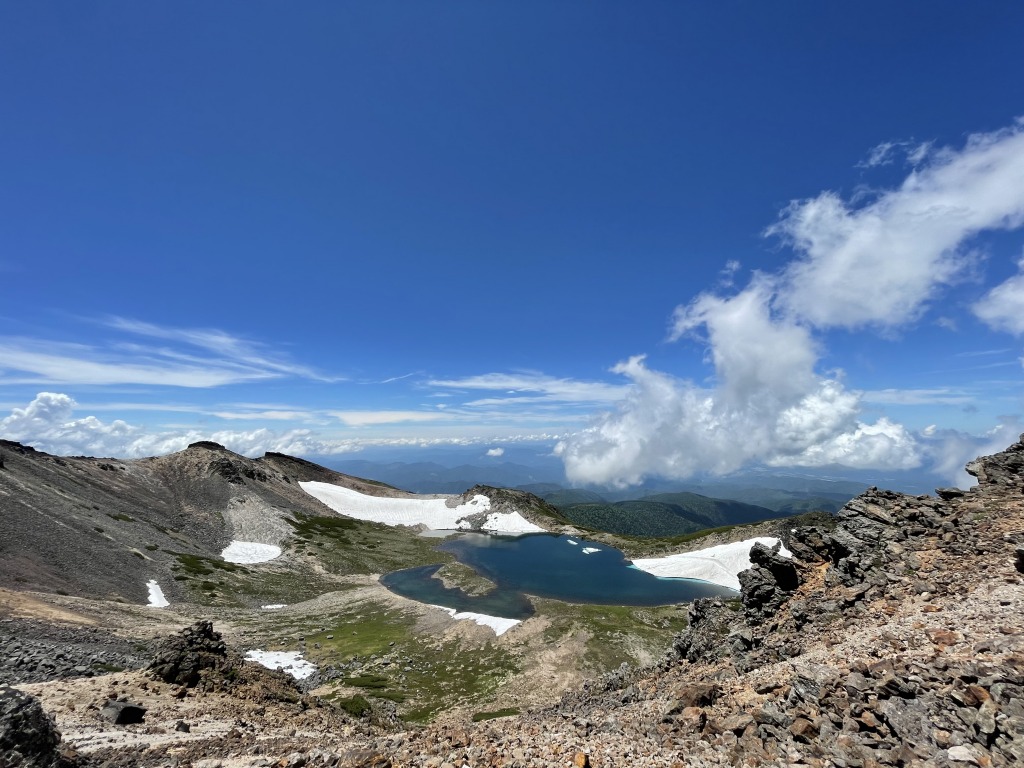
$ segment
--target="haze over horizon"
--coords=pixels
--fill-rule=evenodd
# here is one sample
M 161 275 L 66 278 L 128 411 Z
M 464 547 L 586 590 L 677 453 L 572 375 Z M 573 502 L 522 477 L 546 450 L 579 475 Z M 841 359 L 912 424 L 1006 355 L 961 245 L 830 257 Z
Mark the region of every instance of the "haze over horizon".
M 960 3 L 764 4 L 592 3 L 274 4 L 40 4 L 0 6 L 0 203 L 0 436 L 56 453 L 133 457 L 163 453 L 209 438 L 240 452 L 355 457 L 362 448 L 478 446 L 481 458 L 521 445 L 560 456 L 569 482 L 627 486 L 649 477 L 682 478 L 752 466 L 933 471 L 960 483 L 965 460 L 1004 448 L 1024 430 L 1021 363 L 1024 327 L 1024 48 L 1024 5 L 1003 2 L 973 9 Z

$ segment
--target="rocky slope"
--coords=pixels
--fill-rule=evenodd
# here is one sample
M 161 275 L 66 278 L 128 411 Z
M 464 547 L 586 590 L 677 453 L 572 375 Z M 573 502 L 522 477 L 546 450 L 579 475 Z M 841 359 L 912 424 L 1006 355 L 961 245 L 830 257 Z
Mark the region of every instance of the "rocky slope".
M 276 683 L 256 681 L 244 696 L 227 686 L 184 688 L 154 679 L 154 670 L 19 686 L 38 698 L 64 735 L 63 746 L 51 744 L 50 759 L 109 765 L 284 766 L 321 765 L 366 766 L 709 766 L 713 765 L 832 766 L 1008 766 L 1024 762 L 1024 442 L 1002 453 L 976 461 L 967 468 L 979 481 L 972 491 L 940 490 L 938 497 L 915 497 L 872 489 L 847 504 L 835 517 L 792 529 L 785 544 L 795 553 L 792 564 L 766 549 L 755 553 L 756 567 L 744 575 L 742 604 L 700 600 L 689 608 L 690 624 L 657 665 L 639 669 L 625 668 L 579 687 L 550 707 L 477 723 L 450 716 L 421 729 L 391 721 L 385 712 L 355 720 L 318 702 L 266 703 Z M 143 724 L 113 725 L 102 716 L 105 702 L 122 697 L 149 709 Z M 188 734 L 174 729 L 179 720 L 192 725 Z
M 275 453 L 251 460 L 212 442 L 200 442 L 171 455 L 137 460 L 125 460 L 51 456 L 18 443 L 0 440 L 0 508 L 5 536 L 0 537 L 0 588 L 38 591 L 144 604 L 148 598 L 146 583 L 155 578 L 171 602 L 186 599 L 183 570 L 198 573 L 218 568 L 221 550 L 233 540 L 278 545 L 296 544 L 297 524 L 310 517 L 335 517 L 334 513 L 300 488 L 299 481 L 324 481 L 376 496 L 413 496 L 384 484 L 345 475 L 297 458 Z M 370 572 L 361 566 L 354 572 Z

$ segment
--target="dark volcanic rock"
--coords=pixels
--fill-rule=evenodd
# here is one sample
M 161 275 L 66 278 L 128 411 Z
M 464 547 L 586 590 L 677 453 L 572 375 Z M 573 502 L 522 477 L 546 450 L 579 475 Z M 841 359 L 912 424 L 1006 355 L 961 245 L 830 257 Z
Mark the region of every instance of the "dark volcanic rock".
M 208 441 L 204 440 L 191 443 L 186 447 L 191 448 L 202 448 L 212 450 L 225 451 L 229 450 L 222 445 L 213 441 Z
M 101 710 L 100 714 L 102 718 L 117 725 L 121 725 L 134 724 L 143 722 L 147 709 L 140 705 L 124 701 L 108 700 Z
M 40 704 L 34 697 L 7 686 L 0 686 L 0 768 L 69 768 L 86 764 L 71 750 L 62 751 L 60 747 L 61 735 L 50 716 L 45 713 Z
M 688 628 L 676 638 L 673 644 L 674 653 L 692 663 L 701 660 L 709 660 L 717 658 L 728 652 L 728 648 L 721 640 L 728 634 L 733 614 L 719 598 L 703 598 L 695 601 L 690 606 L 688 612 Z
M 769 619 L 788 598 L 799 585 L 796 567 L 790 558 L 783 557 L 779 553 L 781 545 L 778 543 L 771 549 L 760 543 L 755 543 L 750 552 L 751 568 L 738 574 L 741 585 L 741 597 L 747 619 L 752 623 L 759 623 Z
M 149 669 L 153 676 L 168 683 L 194 688 L 200 682 L 206 670 L 225 671 L 231 664 L 227 654 L 227 648 L 219 633 L 214 631 L 211 621 L 200 621 L 159 643 Z

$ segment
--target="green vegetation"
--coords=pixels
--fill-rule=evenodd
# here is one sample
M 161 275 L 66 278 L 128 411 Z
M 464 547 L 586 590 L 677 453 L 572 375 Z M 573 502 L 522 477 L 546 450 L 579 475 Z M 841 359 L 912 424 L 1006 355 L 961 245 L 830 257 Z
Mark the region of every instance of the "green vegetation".
M 753 522 L 779 516 L 775 512 L 763 507 L 711 498 L 691 493 L 675 493 L 649 496 L 642 499 L 607 503 L 577 503 L 564 506 L 559 511 L 576 525 L 626 536 L 649 537 L 671 537 L 693 533 L 710 527 Z
M 470 595 L 482 595 L 490 592 L 495 589 L 497 585 L 485 577 L 481 576 L 471 567 L 458 562 L 445 563 L 434 575 L 434 578 L 438 578 L 447 586 L 457 588 Z
M 355 717 L 362 717 L 368 714 L 373 710 L 368 700 L 361 695 L 357 694 L 349 698 L 337 699 L 336 702 L 340 708 L 349 714 Z
M 207 576 L 213 574 L 217 571 L 236 572 L 247 572 L 242 566 L 219 559 L 206 556 L 168 550 L 169 553 L 177 558 L 179 564 L 172 566 L 173 570 L 182 570 L 186 576 Z
M 624 662 L 633 665 L 652 662 L 662 655 L 676 635 L 687 627 L 687 604 L 656 607 L 634 607 L 573 604 L 547 599 L 534 599 L 539 614 L 549 619 L 550 623 L 543 633 L 544 642 L 551 643 L 569 635 L 583 633 L 587 638 L 586 651 L 580 661 L 586 673 L 594 675 L 616 668 Z
M 512 716 L 520 714 L 520 710 L 517 708 L 505 708 L 499 710 L 488 712 L 478 712 L 472 715 L 472 722 L 478 722 L 493 719 Z
M 415 629 L 420 615 L 369 600 L 347 605 L 323 619 L 318 631 L 310 633 L 300 620 L 276 614 L 273 633 L 254 642 L 279 647 L 283 636 L 304 637 L 304 655 L 320 668 L 331 666 L 343 671 L 344 676 L 330 682 L 326 697 L 341 703 L 358 688 L 358 696 L 372 704 L 372 699 L 385 699 L 396 703 L 403 718 L 410 721 L 427 721 L 439 712 L 457 706 L 467 706 L 488 701 L 499 686 L 520 668 L 512 650 L 489 643 L 474 648 L 462 640 L 433 638 L 419 634 Z M 289 646 L 297 650 L 300 646 L 295 639 Z
M 135 522 L 135 518 L 123 513 L 106 513 L 106 515 L 112 519 L 124 522 Z
M 450 561 L 453 556 L 434 550 L 438 541 L 421 537 L 406 529 L 339 516 L 316 516 L 300 514 L 286 520 L 294 529 L 293 547 L 299 552 L 314 555 L 328 571 L 337 575 L 384 573 L 403 568 Z

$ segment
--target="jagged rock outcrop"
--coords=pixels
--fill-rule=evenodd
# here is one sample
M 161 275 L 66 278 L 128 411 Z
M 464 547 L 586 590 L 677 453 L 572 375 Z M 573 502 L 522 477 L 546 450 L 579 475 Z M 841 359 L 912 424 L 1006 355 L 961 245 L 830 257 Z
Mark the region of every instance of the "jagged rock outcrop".
M 567 695 L 556 706 L 480 723 L 446 717 L 421 729 L 372 731 L 368 724 L 342 735 L 338 725 L 271 743 L 250 731 L 244 741 L 198 746 L 194 741 L 173 757 L 182 763 L 245 754 L 250 765 L 510 766 L 552 768 L 575 764 L 656 768 L 740 766 L 1001 768 L 1024 763 L 1024 593 L 1020 559 L 1024 543 L 1024 442 L 973 463 L 968 468 L 980 481 L 973 490 L 943 489 L 936 498 L 869 489 L 833 517 L 798 526 L 784 538 L 795 558 L 786 563 L 769 549 L 755 549 L 742 600 L 697 600 L 689 610 L 690 625 L 660 664 L 639 669 L 626 666 Z M 186 693 L 214 701 L 257 701 L 262 694 L 227 687 L 205 694 L 206 680 L 229 680 L 229 672 L 221 669 L 213 628 L 201 627 L 165 661 L 188 678 L 188 670 L 199 666 L 200 683 Z M 170 746 L 139 763 L 137 753 L 114 765 L 170 765 Z M 307 716 L 310 704 L 297 699 L 273 711 L 274 718 Z M 186 662 L 193 646 L 213 658 L 212 664 Z
M 0 768 L 73 768 L 87 765 L 71 748 L 62 748 L 61 737 L 52 717 L 45 712 L 37 699 L 18 690 L 5 686 L 0 686 Z
M 202 681 L 204 676 L 225 675 L 235 664 L 233 659 L 229 658 L 227 648 L 219 632 L 214 631 L 212 621 L 200 621 L 161 641 L 156 647 L 153 659 L 148 668 L 153 677 L 167 683 L 191 688 L 196 686 Z
M 729 651 L 723 641 L 729 633 L 734 617 L 732 612 L 720 598 L 701 598 L 690 604 L 688 611 L 688 629 L 675 639 L 672 650 L 675 654 L 691 663 L 715 660 Z
M 796 567 L 790 558 L 780 555 L 781 541 L 771 548 L 756 542 L 750 552 L 751 568 L 738 574 L 741 587 L 741 601 L 748 621 L 755 624 L 760 623 L 773 616 L 799 585 Z

